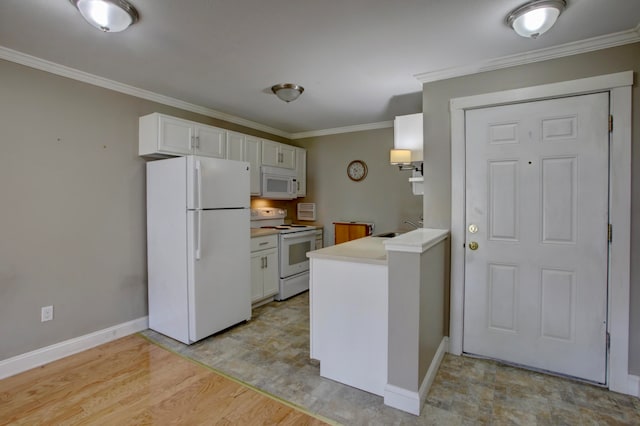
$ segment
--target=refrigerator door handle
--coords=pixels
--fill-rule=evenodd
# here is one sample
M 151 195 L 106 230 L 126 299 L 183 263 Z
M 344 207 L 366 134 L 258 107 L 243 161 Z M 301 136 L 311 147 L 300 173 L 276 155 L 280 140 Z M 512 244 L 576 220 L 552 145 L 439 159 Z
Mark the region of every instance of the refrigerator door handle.
M 195 169 L 196 177 L 195 175 L 196 183 L 196 194 L 195 194 L 197 198 L 194 203 L 194 207 L 197 209 L 201 209 L 202 183 L 201 163 L 198 159 L 195 162 Z
M 201 233 L 202 217 L 202 213 L 200 210 L 196 210 L 198 211 L 195 211 L 196 217 L 196 225 L 197 229 L 195 231 L 196 244 L 195 253 L 195 259 L 200 261 L 201 257 Z

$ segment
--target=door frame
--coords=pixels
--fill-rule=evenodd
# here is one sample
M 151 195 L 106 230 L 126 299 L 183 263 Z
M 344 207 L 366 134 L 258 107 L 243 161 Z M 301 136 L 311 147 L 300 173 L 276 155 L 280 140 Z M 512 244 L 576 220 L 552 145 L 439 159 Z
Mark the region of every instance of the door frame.
M 631 191 L 631 147 L 633 70 L 612 74 L 459 98 L 450 99 L 451 133 L 451 215 L 451 271 L 449 352 L 458 355 L 462 354 L 464 297 L 465 239 L 465 110 L 564 97 L 606 91 L 610 92 L 610 111 L 615 123 L 610 134 L 609 194 L 609 210 L 610 222 L 613 226 L 613 237 L 609 248 L 608 329 L 610 336 L 610 345 L 607 369 L 607 386 L 611 390 L 636 396 L 638 383 L 628 372 L 629 324 Z

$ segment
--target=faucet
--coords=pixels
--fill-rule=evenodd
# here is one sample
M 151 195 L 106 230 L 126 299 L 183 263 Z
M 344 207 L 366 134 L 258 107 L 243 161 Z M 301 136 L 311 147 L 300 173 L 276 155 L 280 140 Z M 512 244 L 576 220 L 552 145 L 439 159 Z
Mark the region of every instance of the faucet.
M 421 228 L 423 224 L 423 222 L 422 220 L 418 220 L 416 224 L 415 222 L 408 220 L 406 220 L 403 222 L 409 224 L 413 226 L 417 229 Z

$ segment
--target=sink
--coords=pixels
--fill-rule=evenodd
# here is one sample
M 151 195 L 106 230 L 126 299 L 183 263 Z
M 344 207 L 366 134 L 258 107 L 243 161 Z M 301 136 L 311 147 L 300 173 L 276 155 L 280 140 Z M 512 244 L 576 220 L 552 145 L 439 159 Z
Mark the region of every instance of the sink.
M 385 233 L 380 233 L 382 234 L 372 235 L 375 237 L 387 238 L 391 238 L 396 237 L 403 234 L 403 232 L 389 232 Z

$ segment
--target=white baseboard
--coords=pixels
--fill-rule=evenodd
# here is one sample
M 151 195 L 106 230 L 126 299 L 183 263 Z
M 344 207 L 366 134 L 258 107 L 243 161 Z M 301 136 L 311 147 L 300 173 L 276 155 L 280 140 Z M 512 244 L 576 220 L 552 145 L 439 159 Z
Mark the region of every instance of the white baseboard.
M 640 376 L 630 375 L 628 377 L 628 387 L 626 394 L 634 396 L 640 398 Z
M 448 350 L 448 337 L 444 336 L 432 360 L 428 370 L 423 379 L 418 392 L 410 391 L 400 387 L 388 384 L 385 386 L 384 397 L 384 404 L 403 411 L 419 416 L 422 407 L 426 399 L 429 390 L 434 380 L 440 365 L 445 354 Z
M 148 317 L 141 318 L 71 339 L 0 361 L 0 380 L 8 377 L 71 355 L 117 339 L 146 329 L 148 328 Z
M 419 392 L 410 391 L 393 385 L 387 384 L 384 391 L 384 404 L 391 407 L 419 416 L 421 407 Z
M 432 385 L 445 354 L 447 353 L 449 344 L 449 340 L 447 336 L 444 336 L 440 344 L 425 376 L 423 380 L 419 390 L 420 398 L 420 408 L 424 403 L 431 386 Z

